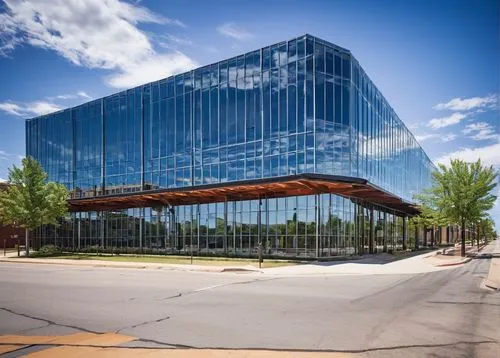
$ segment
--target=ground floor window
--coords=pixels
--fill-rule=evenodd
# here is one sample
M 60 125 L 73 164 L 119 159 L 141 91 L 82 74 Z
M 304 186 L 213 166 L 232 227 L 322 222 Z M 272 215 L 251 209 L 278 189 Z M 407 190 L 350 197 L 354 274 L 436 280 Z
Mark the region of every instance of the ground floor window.
M 403 249 L 403 237 L 408 237 L 408 229 L 401 214 L 364 204 L 356 203 L 348 198 L 330 194 L 279 198 L 265 198 L 247 201 L 232 201 L 171 207 L 137 208 L 100 212 L 73 212 L 70 217 L 63 219 L 58 227 L 43 227 L 32 234 L 35 246 L 52 244 L 67 250 L 84 251 L 113 250 L 125 252 L 141 252 L 164 254 L 198 254 L 256 256 L 261 244 L 265 255 L 289 257 L 326 257 Z

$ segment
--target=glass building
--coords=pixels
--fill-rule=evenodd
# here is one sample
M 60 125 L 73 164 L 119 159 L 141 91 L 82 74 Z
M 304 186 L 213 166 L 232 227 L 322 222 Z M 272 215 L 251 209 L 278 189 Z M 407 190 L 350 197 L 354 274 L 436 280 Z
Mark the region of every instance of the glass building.
M 430 185 L 434 165 L 349 51 L 313 36 L 305 35 L 251 52 L 51 114 L 26 120 L 27 154 L 37 159 L 49 175 L 49 180 L 63 183 L 71 191 L 71 217 L 62 218 L 59 228 L 45 227 L 33 233 L 39 245 L 52 244 L 75 250 L 114 250 L 190 254 L 255 255 L 260 243 L 267 255 L 305 257 L 332 256 L 402 248 L 408 236 L 407 218 L 418 213 L 412 202 L 413 195 Z

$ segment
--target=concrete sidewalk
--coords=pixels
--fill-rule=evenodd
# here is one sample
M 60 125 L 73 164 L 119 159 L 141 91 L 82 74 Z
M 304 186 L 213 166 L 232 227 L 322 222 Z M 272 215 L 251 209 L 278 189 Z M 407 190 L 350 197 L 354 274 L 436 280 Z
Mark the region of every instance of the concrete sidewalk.
M 330 274 L 343 275 L 373 275 L 396 274 L 414 274 L 432 272 L 444 270 L 452 268 L 452 267 L 435 266 L 432 262 L 428 261 L 427 258 L 436 254 L 438 250 L 430 253 L 426 253 L 408 258 L 399 260 L 391 261 L 384 260 L 385 256 L 391 256 L 386 254 L 381 254 L 375 255 L 375 260 L 372 256 L 351 262 L 338 262 L 322 263 L 264 269 L 264 273 L 268 275 L 289 275 L 293 276 L 300 275 L 326 275 Z M 378 256 L 378 263 L 376 256 Z
M 329 275 L 360 275 L 383 274 L 414 274 L 432 272 L 452 268 L 448 267 L 466 263 L 471 259 L 454 258 L 454 261 L 449 261 L 444 264 L 432 259 L 439 250 L 403 259 L 395 260 L 394 256 L 387 254 L 368 255 L 358 260 L 335 261 L 329 262 L 316 262 L 308 264 L 300 264 L 293 266 L 286 266 L 269 268 L 265 268 L 260 269 L 255 266 L 249 265 L 208 266 L 202 265 L 131 262 L 124 262 L 93 260 L 78 260 L 50 258 L 18 258 L 17 253 L 12 257 L 0 257 L 0 262 L 35 264 L 43 264 L 77 266 L 143 269 L 153 269 L 219 273 L 228 272 L 262 274 L 273 276 Z
M 446 248 L 438 251 L 433 254 L 428 256 L 427 260 L 435 266 L 441 266 L 439 267 L 460 265 L 466 263 L 470 261 L 474 258 L 480 258 L 491 255 L 493 252 L 494 243 L 493 247 L 491 243 L 487 245 L 483 244 L 479 247 L 472 245 L 466 245 L 466 257 L 460 257 L 460 244 L 456 244 L 455 246 Z
M 427 261 L 434 266 L 439 267 L 454 266 L 464 264 L 472 260 L 472 258 L 470 257 L 452 256 L 437 254 L 440 252 L 439 251 L 434 255 L 426 257 Z
M 179 264 L 171 264 L 147 262 L 122 262 L 98 260 L 76 260 L 68 259 L 46 258 L 18 258 L 16 252 L 16 256 L 6 257 L 0 257 L 0 262 L 31 264 L 43 264 L 56 265 L 96 267 L 128 268 L 135 269 L 153 269 L 174 270 L 185 271 L 208 272 L 260 272 L 260 270 L 252 265 L 230 266 L 217 266 L 201 265 Z
M 500 290 L 500 258 L 495 257 L 491 259 L 490 269 L 487 277 L 484 282 L 487 287 L 497 290 Z M 500 255 L 500 239 L 498 239 L 489 245 L 485 249 L 485 253 L 495 255 Z

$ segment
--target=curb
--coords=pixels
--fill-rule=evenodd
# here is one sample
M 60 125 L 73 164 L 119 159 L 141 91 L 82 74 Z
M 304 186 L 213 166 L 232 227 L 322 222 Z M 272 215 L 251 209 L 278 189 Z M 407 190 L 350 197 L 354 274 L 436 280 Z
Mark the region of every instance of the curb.
M 98 264 L 90 263 L 92 264 L 86 263 L 69 263 L 59 262 L 53 263 L 55 262 L 32 261 L 28 261 L 23 259 L 18 261 L 10 260 L 4 260 L 0 259 L 0 262 L 19 264 L 30 264 L 53 265 L 71 266 L 90 267 L 102 267 L 125 268 L 133 268 L 137 269 L 156 268 L 161 268 L 157 267 L 150 266 L 150 267 L 145 266 L 115 265 Z
M 492 289 L 496 290 L 500 290 L 500 283 L 495 282 L 487 279 L 485 279 L 484 282 L 485 286 Z
M 258 272 L 262 273 L 262 271 L 256 268 L 255 269 L 243 267 L 219 267 L 195 268 L 187 266 L 186 267 L 162 265 L 124 265 L 116 264 L 96 263 L 74 262 L 55 262 L 33 261 L 29 261 L 25 259 L 18 260 L 0 259 L 0 262 L 24 264 L 60 265 L 66 266 L 97 267 L 129 269 L 157 269 L 196 272 L 208 272 L 212 273 L 235 272 Z
M 434 265 L 436 267 L 437 267 L 455 266 L 467 263 L 471 261 L 473 259 L 470 257 L 468 257 L 458 262 L 448 263 L 446 263 Z
M 256 272 L 263 273 L 263 271 L 258 269 L 247 268 L 241 267 L 233 267 L 235 268 L 230 267 L 226 267 L 219 271 L 220 272 Z

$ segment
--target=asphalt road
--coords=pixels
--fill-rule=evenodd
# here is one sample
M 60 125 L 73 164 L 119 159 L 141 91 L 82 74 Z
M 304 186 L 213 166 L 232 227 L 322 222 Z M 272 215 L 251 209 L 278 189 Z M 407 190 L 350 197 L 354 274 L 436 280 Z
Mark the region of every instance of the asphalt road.
M 174 271 L 79 267 L 0 263 L 0 334 L 45 335 L 65 334 L 79 331 L 102 332 L 117 332 L 141 338 L 128 344 L 136 346 L 258 348 L 346 352 L 365 357 L 409 356 L 450 357 L 500 357 L 500 293 L 481 288 L 480 284 L 488 272 L 490 259 L 478 259 L 457 268 L 424 274 L 410 275 L 334 275 L 290 277 L 274 277 L 253 273 L 202 273 Z M 9 355 L 18 356 L 20 351 Z

